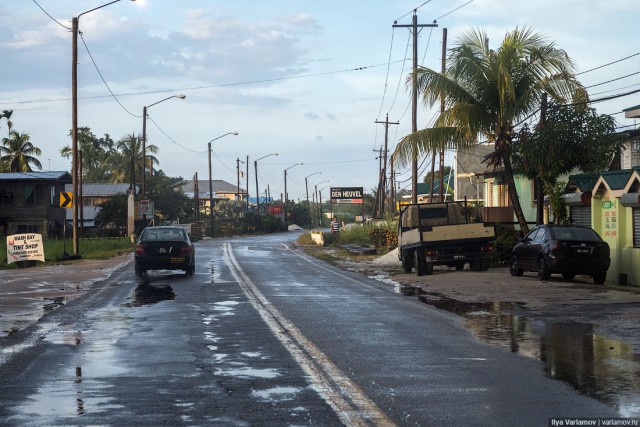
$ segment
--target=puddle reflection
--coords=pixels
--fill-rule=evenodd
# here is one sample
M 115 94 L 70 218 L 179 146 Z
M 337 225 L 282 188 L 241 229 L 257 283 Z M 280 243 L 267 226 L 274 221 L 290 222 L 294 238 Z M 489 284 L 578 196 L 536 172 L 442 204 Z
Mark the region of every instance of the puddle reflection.
M 585 395 L 595 398 L 615 408 L 622 417 L 640 417 L 640 357 L 629 344 L 598 335 L 596 325 L 583 323 L 556 323 L 530 319 L 517 313 L 522 304 L 497 302 L 483 303 L 471 303 L 458 301 L 433 293 L 419 293 L 418 298 L 426 304 L 463 316 L 466 324 L 481 340 L 542 361 L 544 370 L 550 377 L 566 382 Z
M 139 307 L 145 305 L 150 305 L 167 300 L 175 300 L 176 295 L 172 287 L 168 285 L 157 286 L 146 283 L 142 283 L 136 287 L 133 297 L 133 301 L 125 305 L 129 307 Z

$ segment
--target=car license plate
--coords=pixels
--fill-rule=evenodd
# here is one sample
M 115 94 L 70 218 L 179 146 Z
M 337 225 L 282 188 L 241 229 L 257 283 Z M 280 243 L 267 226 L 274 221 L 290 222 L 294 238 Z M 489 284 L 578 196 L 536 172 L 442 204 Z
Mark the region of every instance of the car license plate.
M 591 250 L 588 248 L 578 248 L 577 251 L 578 254 L 590 254 Z

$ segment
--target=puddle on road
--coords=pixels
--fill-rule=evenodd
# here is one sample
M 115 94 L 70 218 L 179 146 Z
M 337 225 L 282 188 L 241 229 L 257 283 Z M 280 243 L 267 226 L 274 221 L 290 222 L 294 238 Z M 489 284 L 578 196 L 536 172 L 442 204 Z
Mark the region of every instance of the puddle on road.
M 172 287 L 168 285 L 159 286 L 142 283 L 135 290 L 132 298 L 133 302 L 125 304 L 128 307 L 139 307 L 145 305 L 151 305 L 167 300 L 175 300 L 176 295 Z
M 582 393 L 599 400 L 615 408 L 620 416 L 635 418 L 640 416 L 640 355 L 636 354 L 631 345 L 599 335 L 597 325 L 584 323 L 557 323 L 531 319 L 521 314 L 522 304 L 517 303 L 489 302 L 483 303 L 458 301 L 435 293 L 415 292 L 420 301 L 437 308 L 457 314 L 465 318 L 465 324 L 483 341 L 541 361 L 543 369 L 548 376 L 566 382 Z M 398 291 L 406 295 L 412 295 L 411 290 L 401 287 Z

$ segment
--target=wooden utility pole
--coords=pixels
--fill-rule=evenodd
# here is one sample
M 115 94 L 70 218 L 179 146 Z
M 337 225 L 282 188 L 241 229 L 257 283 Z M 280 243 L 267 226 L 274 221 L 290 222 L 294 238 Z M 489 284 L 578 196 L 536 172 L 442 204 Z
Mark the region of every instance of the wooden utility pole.
M 379 191 L 383 191 L 380 198 L 380 213 L 382 217 L 384 215 L 386 194 L 387 167 L 388 141 L 388 132 L 390 124 L 399 125 L 399 122 L 389 122 L 388 113 L 384 122 L 380 121 L 376 121 L 375 123 L 385 125 L 385 138 L 383 158 L 383 164 L 381 174 L 381 185 L 379 185 Z
M 413 35 L 413 69 L 412 74 L 413 78 L 412 91 L 412 133 L 417 132 L 417 61 L 418 52 L 417 50 L 418 34 L 418 29 L 425 27 L 437 27 L 437 24 L 426 24 L 418 25 L 416 10 L 414 10 L 412 25 L 399 25 L 394 23 L 393 27 L 406 28 L 410 28 Z M 417 147 L 414 146 L 412 156 L 412 203 L 417 203 L 418 165 L 418 160 Z
M 444 142 L 441 147 L 440 153 L 439 166 L 439 200 L 440 202 L 444 201 L 444 157 L 445 155 Z M 446 71 L 446 56 L 447 34 L 447 30 L 445 27 L 443 30 L 442 57 L 442 68 L 441 68 L 443 75 Z M 441 101 L 441 113 L 444 113 L 445 109 L 445 98 L 442 94 Z

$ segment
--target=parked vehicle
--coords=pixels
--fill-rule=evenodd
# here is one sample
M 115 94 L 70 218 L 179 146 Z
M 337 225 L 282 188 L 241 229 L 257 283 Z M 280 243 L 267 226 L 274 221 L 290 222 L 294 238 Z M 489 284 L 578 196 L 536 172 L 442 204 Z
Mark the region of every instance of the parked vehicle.
M 525 271 L 537 272 L 539 280 L 548 280 L 552 274 L 560 274 L 567 280 L 571 280 L 577 275 L 591 275 L 595 284 L 603 284 L 606 279 L 607 271 L 610 265 L 610 247 L 593 229 L 583 226 L 556 225 L 546 224 L 537 227 L 530 232 L 513 248 L 510 263 L 510 273 L 514 276 L 522 276 Z
M 135 263 L 135 274 L 142 277 L 148 270 L 184 270 L 187 276 L 192 276 L 195 270 L 195 248 L 187 232 L 182 227 L 176 226 L 160 226 L 156 227 L 148 227 L 143 230 L 137 244 L 134 257 Z
M 493 242 L 495 238 L 495 228 L 493 224 L 477 223 L 470 223 L 467 215 L 468 209 L 457 202 L 445 202 L 443 203 L 417 204 L 407 205 L 401 210 L 398 227 L 398 256 L 406 273 L 410 273 L 414 267 L 418 276 L 433 274 L 433 265 L 444 265 L 461 270 L 468 261 L 472 271 L 487 271 L 493 250 Z

